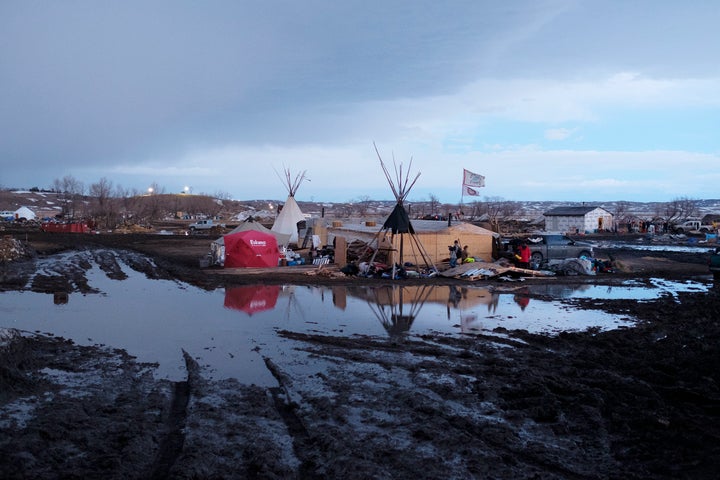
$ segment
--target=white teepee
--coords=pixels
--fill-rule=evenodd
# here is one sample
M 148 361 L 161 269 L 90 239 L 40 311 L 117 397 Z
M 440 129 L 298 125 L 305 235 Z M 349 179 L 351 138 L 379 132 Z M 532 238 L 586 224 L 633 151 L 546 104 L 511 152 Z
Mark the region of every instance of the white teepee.
M 302 181 L 305 180 L 305 171 L 295 176 L 294 181 L 291 176 L 289 170 L 285 169 L 285 179 L 281 179 L 285 185 L 288 191 L 288 196 L 271 229 L 272 231 L 290 235 L 288 242 L 298 244 L 298 223 L 305 221 L 305 217 L 299 207 L 294 197 Z

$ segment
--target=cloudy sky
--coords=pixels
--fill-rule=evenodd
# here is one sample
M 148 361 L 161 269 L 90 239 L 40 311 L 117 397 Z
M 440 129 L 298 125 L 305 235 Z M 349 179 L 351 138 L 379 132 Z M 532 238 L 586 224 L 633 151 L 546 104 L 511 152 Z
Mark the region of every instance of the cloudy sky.
M 170 193 L 189 187 L 196 193 L 225 193 L 237 199 L 284 199 L 288 192 L 277 174 L 308 172 L 297 193 L 297 200 L 339 202 L 368 197 L 379 200 L 393 198 L 372 143 L 392 171 L 393 163 L 420 177 L 407 198 L 418 201 L 434 195 L 444 202 L 460 202 L 463 168 L 487 177 L 478 199 L 593 201 L 668 201 L 678 198 L 720 198 L 720 7 L 715 0 L 675 1 L 656 0 L 378 1 L 371 0 L 65 1 L 2 0 L 0 12 L 0 187 L 52 187 L 53 180 L 70 174 L 88 186 L 103 177 L 127 189 L 141 191 L 156 183 Z

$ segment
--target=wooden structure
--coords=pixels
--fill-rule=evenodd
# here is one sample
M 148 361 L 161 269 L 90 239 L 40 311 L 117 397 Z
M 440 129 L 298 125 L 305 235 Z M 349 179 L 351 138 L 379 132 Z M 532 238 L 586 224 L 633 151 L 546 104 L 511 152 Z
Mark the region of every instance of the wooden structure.
M 448 225 L 447 221 L 421 220 L 412 220 L 414 235 L 423 246 L 424 254 L 431 264 L 438 264 L 449 260 L 449 253 L 448 246 L 452 245 L 454 240 L 458 239 L 462 247 L 467 244 L 470 256 L 478 260 L 493 262 L 493 246 L 496 238 L 500 238 L 498 234 L 484 228 L 468 223 L 460 222 Z M 328 227 L 328 235 L 337 238 L 342 237 L 349 243 L 357 240 L 381 246 L 385 245 L 394 250 L 399 250 L 399 242 L 397 236 L 392 240 L 392 236 L 386 233 L 378 242 L 377 237 L 378 233 L 377 228 L 369 227 L 364 224 L 343 224 L 339 226 Z M 414 248 L 405 248 L 403 252 L 404 261 L 418 265 L 424 262 L 422 255 Z M 342 262 L 341 258 L 336 251 L 336 262 Z

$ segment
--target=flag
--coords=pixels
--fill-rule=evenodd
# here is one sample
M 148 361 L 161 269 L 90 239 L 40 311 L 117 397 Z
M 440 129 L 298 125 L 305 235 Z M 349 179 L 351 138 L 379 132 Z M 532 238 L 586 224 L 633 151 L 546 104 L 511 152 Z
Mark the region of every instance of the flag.
M 463 181 L 463 186 L 467 186 L 484 187 L 485 185 L 485 177 L 481 175 L 471 172 L 464 168 Z
M 480 194 L 478 190 L 472 187 L 467 185 L 463 185 L 463 195 L 472 196 L 479 196 Z

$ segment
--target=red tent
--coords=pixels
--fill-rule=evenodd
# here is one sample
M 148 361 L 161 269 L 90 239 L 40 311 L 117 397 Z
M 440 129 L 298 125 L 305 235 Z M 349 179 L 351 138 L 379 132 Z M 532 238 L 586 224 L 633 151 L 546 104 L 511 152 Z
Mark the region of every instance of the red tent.
M 272 235 L 263 232 L 252 230 L 248 230 L 224 236 L 225 250 L 225 258 L 224 265 L 227 268 L 244 267 L 274 267 L 278 266 L 279 256 L 279 252 L 276 238 Z
M 274 309 L 276 305 L 280 289 L 280 285 L 256 285 L 254 286 L 246 286 L 230 288 L 226 289 L 224 307 L 231 309 L 243 311 L 251 315 L 261 311 Z

